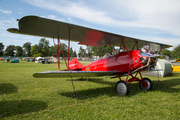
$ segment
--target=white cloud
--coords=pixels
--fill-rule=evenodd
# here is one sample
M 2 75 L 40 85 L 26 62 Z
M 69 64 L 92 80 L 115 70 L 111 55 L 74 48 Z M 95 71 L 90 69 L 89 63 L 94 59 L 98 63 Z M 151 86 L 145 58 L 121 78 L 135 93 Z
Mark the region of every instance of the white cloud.
M 18 22 L 16 20 L 16 19 L 11 18 L 13 19 L 4 20 L 0 20 L 0 29 L 2 29 L 6 30 L 7 28 L 11 28 L 15 27 L 16 28 L 18 24 Z
M 60 21 L 66 22 L 65 18 L 60 18 L 54 15 L 49 15 L 47 16 L 40 16 L 42 17 L 55 20 Z
M 48 0 L 43 0 L 39 1 L 33 0 L 29 1 L 26 0 L 28 3 L 41 8 L 52 10 L 59 12 L 70 17 L 78 18 L 86 21 L 104 25 L 120 27 L 124 26 L 129 27 L 136 27 L 140 28 L 141 27 L 146 28 L 157 29 L 165 31 L 167 31 L 173 34 L 178 35 L 180 34 L 180 24 L 176 24 L 180 21 L 179 13 L 180 15 L 180 1 L 176 0 L 172 1 L 156 0 L 135 0 L 137 1 L 131 0 L 127 1 L 123 0 L 119 1 L 119 0 L 114 1 L 110 0 L 97 1 L 97 3 L 101 2 L 106 9 L 102 8 L 102 6 L 100 5 L 96 5 L 94 1 L 94 6 L 87 5 L 85 1 L 83 1 L 76 2 L 61 0 L 57 1 L 57 0 L 52 1 Z M 112 15 L 110 14 L 113 13 Z
M 53 15 L 48 15 L 47 18 L 52 19 L 57 19 L 57 16 Z
M 68 18 L 66 21 L 74 23 L 73 18 L 77 18 L 86 21 L 90 23 L 94 23 L 102 25 L 109 26 L 113 28 L 130 29 L 135 31 L 139 31 L 139 33 L 146 31 L 146 34 L 150 34 L 153 36 L 142 34 L 144 35 L 136 35 L 135 37 L 143 39 L 144 38 L 148 40 L 158 40 L 163 42 L 161 43 L 170 43 L 169 40 L 176 42 L 170 44 L 177 44 L 179 40 L 180 36 L 180 23 L 179 25 L 180 17 L 180 0 L 163 1 L 165 0 L 128 0 L 100 0 L 94 1 L 78 0 L 74 1 L 66 0 L 39 0 L 41 1 L 33 0 L 23 0 L 26 2 L 34 6 L 49 10 L 52 10 L 61 14 L 62 14 Z M 50 15 L 49 18 L 53 19 L 60 20 L 57 16 Z M 165 38 L 165 33 L 172 37 Z M 63 17 L 63 21 L 65 20 Z M 85 25 L 88 26 L 90 25 Z
M 8 10 L 4 10 L 0 9 L 0 11 L 6 14 L 12 14 L 12 12 Z

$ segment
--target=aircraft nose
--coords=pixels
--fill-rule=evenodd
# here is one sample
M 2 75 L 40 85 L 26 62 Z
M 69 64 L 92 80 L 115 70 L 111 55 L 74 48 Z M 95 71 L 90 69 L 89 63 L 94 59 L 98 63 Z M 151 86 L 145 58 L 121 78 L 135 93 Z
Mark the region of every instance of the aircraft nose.
M 145 57 L 139 57 L 139 58 L 142 62 L 140 63 L 146 63 L 147 62 L 147 58 Z

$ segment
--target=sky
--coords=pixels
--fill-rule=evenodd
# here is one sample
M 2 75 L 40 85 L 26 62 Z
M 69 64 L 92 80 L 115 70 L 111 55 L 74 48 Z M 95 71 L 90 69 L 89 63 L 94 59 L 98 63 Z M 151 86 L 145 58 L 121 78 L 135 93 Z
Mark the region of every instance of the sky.
M 18 28 L 18 23 L 17 19 L 30 15 L 34 15 L 47 18 L 87 27 L 117 34 L 150 41 L 167 44 L 174 46 L 174 47 L 180 44 L 180 0 L 0 0 L 0 41 L 7 47 L 8 45 L 23 46 L 23 43 L 30 42 L 34 45 L 39 43 L 39 40 L 43 37 L 37 37 L 25 35 L 21 35 L 10 33 L 6 30 L 9 28 Z M 73 49 L 78 50 L 79 45 L 72 43 Z M 53 45 L 53 40 L 48 38 L 50 45 Z M 173 51 L 173 48 L 168 49 Z

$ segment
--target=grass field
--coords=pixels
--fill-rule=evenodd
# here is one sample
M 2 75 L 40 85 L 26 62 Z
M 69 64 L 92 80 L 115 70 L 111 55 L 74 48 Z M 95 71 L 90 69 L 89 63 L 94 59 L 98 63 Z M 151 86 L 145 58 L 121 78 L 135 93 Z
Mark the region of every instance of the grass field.
M 111 79 L 108 77 L 90 78 L 87 82 L 85 78 L 81 81 L 79 81 L 79 78 L 73 78 L 74 82 L 77 99 L 77 105 L 75 102 L 72 84 L 70 78 L 33 78 L 32 75 L 35 72 L 49 71 L 50 70 L 57 71 L 57 63 L 49 64 L 38 64 L 30 62 L 22 61 L 19 63 L 8 63 L 4 61 L 0 61 L 0 119 L 77 119 L 75 120 L 84 119 L 113 119 L 159 119 L 180 119 L 180 73 L 174 73 L 173 76 L 169 77 L 160 78 L 160 83 L 157 82 L 158 77 L 149 77 L 153 82 L 153 89 L 150 91 L 144 91 L 139 88 L 139 84 L 136 82 L 130 84 L 130 95 L 122 97 L 118 95 L 115 91 L 115 86 L 118 79 Z M 61 62 L 61 67 L 65 68 L 65 64 Z M 87 62 L 82 64 L 88 64 Z

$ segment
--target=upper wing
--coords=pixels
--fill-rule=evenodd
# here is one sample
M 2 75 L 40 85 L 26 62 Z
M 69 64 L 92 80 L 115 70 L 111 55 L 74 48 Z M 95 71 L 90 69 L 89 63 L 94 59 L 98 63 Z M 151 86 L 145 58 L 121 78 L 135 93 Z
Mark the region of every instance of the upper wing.
M 72 77 L 70 76 L 75 77 L 94 77 L 103 76 L 114 75 L 120 73 L 120 71 L 47 71 L 45 72 L 34 73 L 33 76 L 33 77 L 38 78 L 52 78 L 67 77 Z
M 72 41 L 79 42 L 79 44 L 81 44 L 89 46 L 99 46 L 107 44 L 110 44 L 116 46 L 120 46 L 120 44 L 122 41 L 123 38 L 128 48 L 128 49 L 132 49 L 135 43 L 138 42 L 138 47 L 140 48 L 145 45 L 150 45 L 151 48 L 155 51 L 161 47 L 162 49 L 171 47 L 173 46 L 169 45 L 143 40 L 138 39 L 124 36 L 111 33 L 93 29 L 76 25 L 71 24 L 54 20 L 44 18 L 35 16 L 25 16 L 19 20 L 19 29 L 13 28 L 6 29 L 10 32 L 14 33 L 30 35 L 37 36 L 45 37 L 50 38 L 57 38 L 59 35 L 60 39 L 67 40 L 68 40 L 69 36 L 69 27 L 70 29 L 70 40 Z

